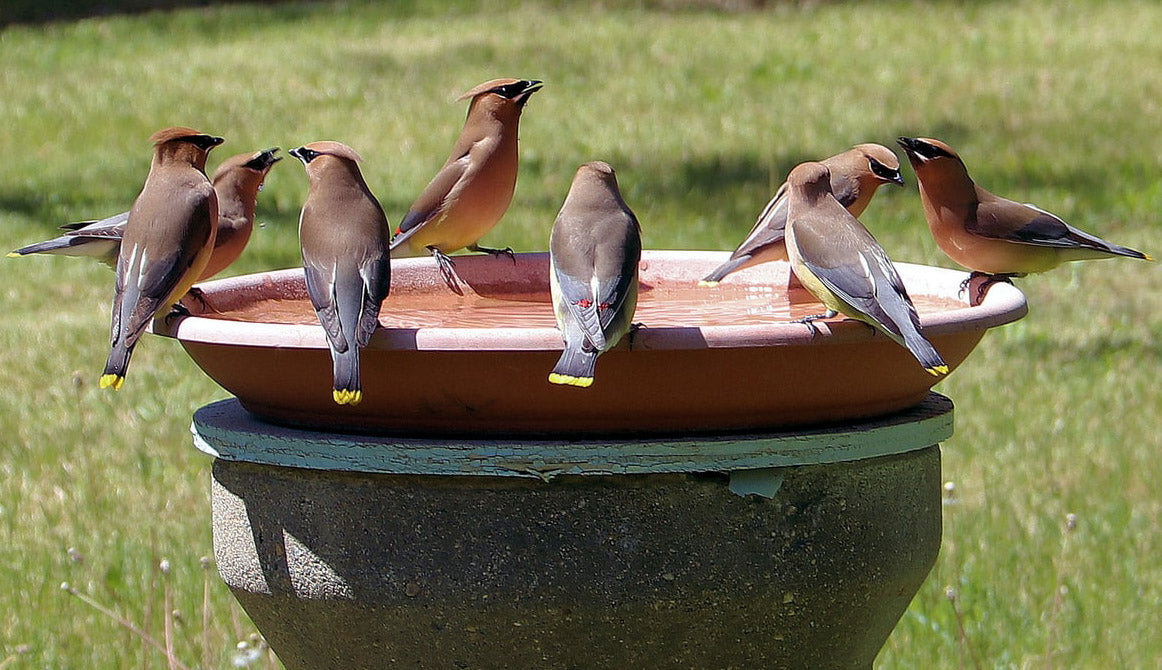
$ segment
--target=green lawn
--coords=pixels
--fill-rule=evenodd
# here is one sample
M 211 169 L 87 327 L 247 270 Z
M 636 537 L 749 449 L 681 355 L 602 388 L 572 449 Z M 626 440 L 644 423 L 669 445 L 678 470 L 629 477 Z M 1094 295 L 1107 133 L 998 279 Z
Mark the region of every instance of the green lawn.
M 148 169 L 150 132 L 167 125 L 187 125 L 228 138 L 210 163 L 239 152 L 324 139 L 344 140 L 364 155 L 364 172 L 394 225 L 446 156 L 466 109 L 454 96 L 484 79 L 512 75 L 546 80 L 523 116 L 521 173 L 513 208 L 484 244 L 542 250 L 576 165 L 597 158 L 613 163 L 650 248 L 734 248 L 787 170 L 801 160 L 829 155 L 864 140 L 891 144 L 897 135 L 938 136 L 957 148 L 982 186 L 1048 208 L 1083 229 L 1162 256 L 1162 67 L 1162 4 L 1154 2 L 776 3 L 762 11 L 734 13 L 676 7 L 682 3 L 489 2 L 293 4 L 218 7 L 0 28 L 0 247 L 7 250 L 51 235 L 58 223 L 119 212 L 130 206 Z M 1156 614 L 1162 609 L 1161 386 L 1162 272 L 1156 264 L 1122 260 L 1080 264 L 1019 282 L 1031 302 L 1027 319 L 990 333 L 965 365 L 937 388 L 957 403 L 957 434 L 944 447 L 944 478 L 955 485 L 945 508 L 945 542 L 939 562 L 879 657 L 879 667 L 1144 667 L 1162 660 Z M 148 336 L 138 348 L 125 388 L 117 395 L 95 389 L 107 351 L 112 275 L 106 268 L 69 258 L 0 259 L 0 656 L 0 668 L 166 668 L 165 657 L 58 587 L 63 581 L 163 637 L 163 612 L 181 612 L 170 638 L 184 664 L 223 668 L 253 628 L 211 571 L 209 625 L 203 626 L 204 556 L 210 555 L 208 458 L 191 449 L 188 427 L 192 410 L 226 394 L 198 371 L 174 342 Z M 232 273 L 298 265 L 296 221 L 307 183 L 301 166 L 289 159 L 276 166 L 259 201 L 260 230 Z M 884 189 L 862 218 L 895 259 L 950 266 L 927 234 L 911 170 L 907 189 Z

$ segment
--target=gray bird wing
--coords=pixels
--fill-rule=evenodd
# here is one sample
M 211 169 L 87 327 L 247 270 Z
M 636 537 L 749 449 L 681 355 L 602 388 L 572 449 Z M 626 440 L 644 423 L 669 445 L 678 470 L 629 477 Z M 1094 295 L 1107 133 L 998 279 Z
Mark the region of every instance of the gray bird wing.
M 607 329 L 612 321 L 621 311 L 637 279 L 637 270 L 641 254 L 641 242 L 636 219 L 632 213 L 626 213 L 630 219 L 627 225 L 623 226 L 624 238 L 609 241 L 610 247 L 614 252 L 609 258 L 599 259 L 597 277 L 596 300 L 601 327 L 603 331 Z
M 554 269 L 568 315 L 577 323 L 595 349 L 603 350 L 605 346 L 605 339 L 598 310 L 599 303 L 592 291 L 591 276 L 575 277 L 565 273 L 560 267 L 555 266 Z
M 814 229 L 808 227 L 796 228 L 796 238 L 801 250 L 801 257 L 808 270 L 841 300 L 871 319 L 891 334 L 902 337 L 901 321 L 907 319 L 918 327 L 918 317 L 896 269 L 884 251 L 861 224 L 851 235 L 838 239 L 818 235 Z
M 463 180 L 469 169 L 471 160 L 471 149 L 454 160 L 449 160 L 433 178 L 412 205 L 397 229 L 397 235 L 390 245 L 392 250 L 405 241 L 426 222 L 438 216 L 451 196 L 455 193 L 457 185 Z
M 347 351 L 347 341 L 343 335 L 336 303 L 336 270 L 334 266 L 316 264 L 304 259 L 304 267 L 306 286 L 309 298 L 321 325 L 336 352 L 341 353 Z
M 382 303 L 390 292 L 390 260 L 389 255 L 386 251 L 378 255 L 373 255 L 363 262 L 359 269 L 365 292 L 363 298 L 360 321 L 355 336 L 356 343 L 361 347 L 365 346 L 379 324 L 378 318 Z
M 70 231 L 65 235 L 88 235 L 96 237 L 113 237 L 120 239 L 123 235 L 125 227 L 129 217 L 129 212 L 125 212 L 100 220 L 92 220 L 68 223 L 61 225 L 59 229 Z
M 748 235 L 733 253 L 731 257 L 733 259 L 746 255 L 753 255 L 756 250 L 784 241 L 788 209 L 787 186 L 785 182 L 763 209 Z
M 1084 248 L 1115 252 L 1126 250 L 1071 226 L 1055 215 L 1030 204 L 1023 204 L 994 196 L 981 202 L 966 227 L 971 232 L 987 237 L 1030 245 L 1068 249 Z

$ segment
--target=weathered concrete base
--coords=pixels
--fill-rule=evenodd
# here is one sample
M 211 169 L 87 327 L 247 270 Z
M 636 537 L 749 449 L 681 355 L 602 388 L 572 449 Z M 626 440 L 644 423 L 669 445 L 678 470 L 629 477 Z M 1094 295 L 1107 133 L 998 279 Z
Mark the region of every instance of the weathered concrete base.
M 941 537 L 940 448 L 934 445 L 905 453 L 845 463 L 780 468 L 782 486 L 772 499 L 731 493 L 726 475 L 700 474 L 561 476 L 548 482 L 507 477 L 353 474 L 215 460 L 213 471 L 214 549 L 221 575 L 288 668 L 868 668 L 936 559 Z

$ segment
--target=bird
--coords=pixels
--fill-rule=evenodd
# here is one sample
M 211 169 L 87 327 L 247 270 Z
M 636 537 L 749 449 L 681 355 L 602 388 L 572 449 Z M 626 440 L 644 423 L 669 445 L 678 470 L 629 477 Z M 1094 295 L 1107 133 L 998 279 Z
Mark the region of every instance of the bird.
M 123 383 L 134 347 L 149 322 L 175 305 L 203 272 L 210 258 L 216 237 L 218 206 L 216 193 L 205 173 L 205 164 L 209 152 L 224 140 L 186 127 L 172 127 L 157 131 L 150 137 L 154 152 L 148 176 L 128 215 L 118 257 L 111 323 L 111 349 L 99 386 L 119 390 Z
M 217 275 L 237 259 L 247 244 L 253 227 L 257 194 L 273 164 L 282 159 L 274 155 L 280 149 L 276 147 L 267 150 L 236 155 L 222 162 L 216 170 L 211 180 L 218 198 L 219 214 L 214 249 L 209 262 L 197 281 L 203 281 Z M 23 247 L 8 254 L 11 258 L 38 253 L 90 257 L 115 268 L 129 215 L 128 211 L 97 221 L 83 221 L 60 226 L 67 232 L 53 239 Z
M 1030 204 L 1023 204 L 995 195 L 975 184 L 958 154 L 947 144 L 936 139 L 899 137 L 898 141 L 916 172 L 925 217 L 931 232 L 940 249 L 955 262 L 972 272 L 961 288 L 967 288 L 975 278 L 984 276 L 986 280 L 978 286 L 973 302 L 979 303 L 991 284 L 1049 270 L 1064 262 L 1120 256 L 1153 261 L 1150 256 L 1139 251 L 1111 243 L 1071 226 L 1055 215 Z
M 888 183 L 904 186 L 904 181 L 899 169 L 899 159 L 892 150 L 880 144 L 864 143 L 821 161 L 831 172 L 831 187 L 836 199 L 856 218 L 862 214 L 880 185 Z M 787 212 L 787 185 L 785 181 L 759 215 L 751 231 L 726 262 L 719 266 L 699 282 L 700 286 L 714 286 L 736 270 L 771 261 L 788 259 L 784 241 Z
M 831 190 L 831 176 L 827 166 L 817 162 L 807 162 L 795 167 L 788 177 L 788 209 L 786 244 L 792 269 L 802 284 L 826 306 L 828 312 L 800 319 L 813 329 L 812 321 L 819 318 L 829 318 L 839 313 L 866 323 L 909 350 L 927 372 L 935 376 L 947 375 L 949 368 L 935 348 L 922 334 L 917 313 L 891 260 L 869 231 L 836 200 Z
M 496 249 L 481 246 L 477 243 L 503 216 L 511 203 L 518 172 L 518 129 L 521 113 L 530 96 L 542 87 L 543 81 L 520 79 L 495 79 L 483 83 L 464 93 L 458 100 L 471 99 L 464 126 L 446 162 L 414 202 L 400 224 L 391 245 L 393 256 L 431 254 L 437 261 L 442 277 L 452 290 L 459 292 L 459 280 L 448 254 L 460 249 L 512 256 L 512 248 Z
M 578 168 L 550 235 L 550 289 L 556 319 L 564 340 L 564 349 L 549 377 L 550 383 L 583 387 L 592 386 L 597 357 L 616 345 L 631 328 L 638 297 L 638 269 L 642 248 L 640 227 L 637 218 L 622 198 L 614 170 L 607 162 L 596 161 L 583 164 Z
M 302 161 L 309 179 L 309 192 L 300 215 L 299 232 L 307 292 L 318 319 L 325 332 L 333 362 L 333 401 L 341 405 L 358 405 L 363 397 L 360 376 L 359 351 L 366 345 L 378 325 L 379 312 L 390 288 L 390 228 L 382 207 L 367 185 L 359 169 L 360 155 L 349 146 L 336 141 L 316 141 L 294 149 L 288 153 Z

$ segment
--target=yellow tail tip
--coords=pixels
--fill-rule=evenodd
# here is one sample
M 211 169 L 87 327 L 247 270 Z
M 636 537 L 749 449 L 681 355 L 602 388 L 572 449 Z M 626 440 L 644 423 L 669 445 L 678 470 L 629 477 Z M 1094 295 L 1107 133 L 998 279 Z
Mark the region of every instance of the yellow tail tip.
M 940 365 L 924 369 L 931 375 L 938 377 L 946 375 L 950 372 L 949 366 L 945 365 Z
M 7 253 L 7 257 L 13 258 L 17 258 L 22 257 L 22 254 L 20 254 L 14 251 Z
M 362 393 L 360 389 L 352 390 L 339 390 L 337 389 L 333 391 L 333 398 L 336 403 L 342 405 L 358 405 L 362 399 Z
M 99 385 L 100 389 L 111 388 L 114 390 L 120 390 L 124 382 L 124 377 L 116 374 L 105 374 L 100 378 Z
M 698 286 L 711 288 L 715 287 L 720 283 L 717 281 L 700 280 L 698 283 Z
M 1156 259 L 1148 254 L 1143 253 L 1143 257 L 1144 255 L 1144 260 L 1152 262 L 1154 262 Z M 10 253 L 9 256 L 12 256 L 15 255 Z
M 593 385 L 594 377 L 578 377 L 569 375 L 565 375 L 557 373 L 551 373 L 548 378 L 550 382 L 554 384 L 575 386 L 584 388 Z

